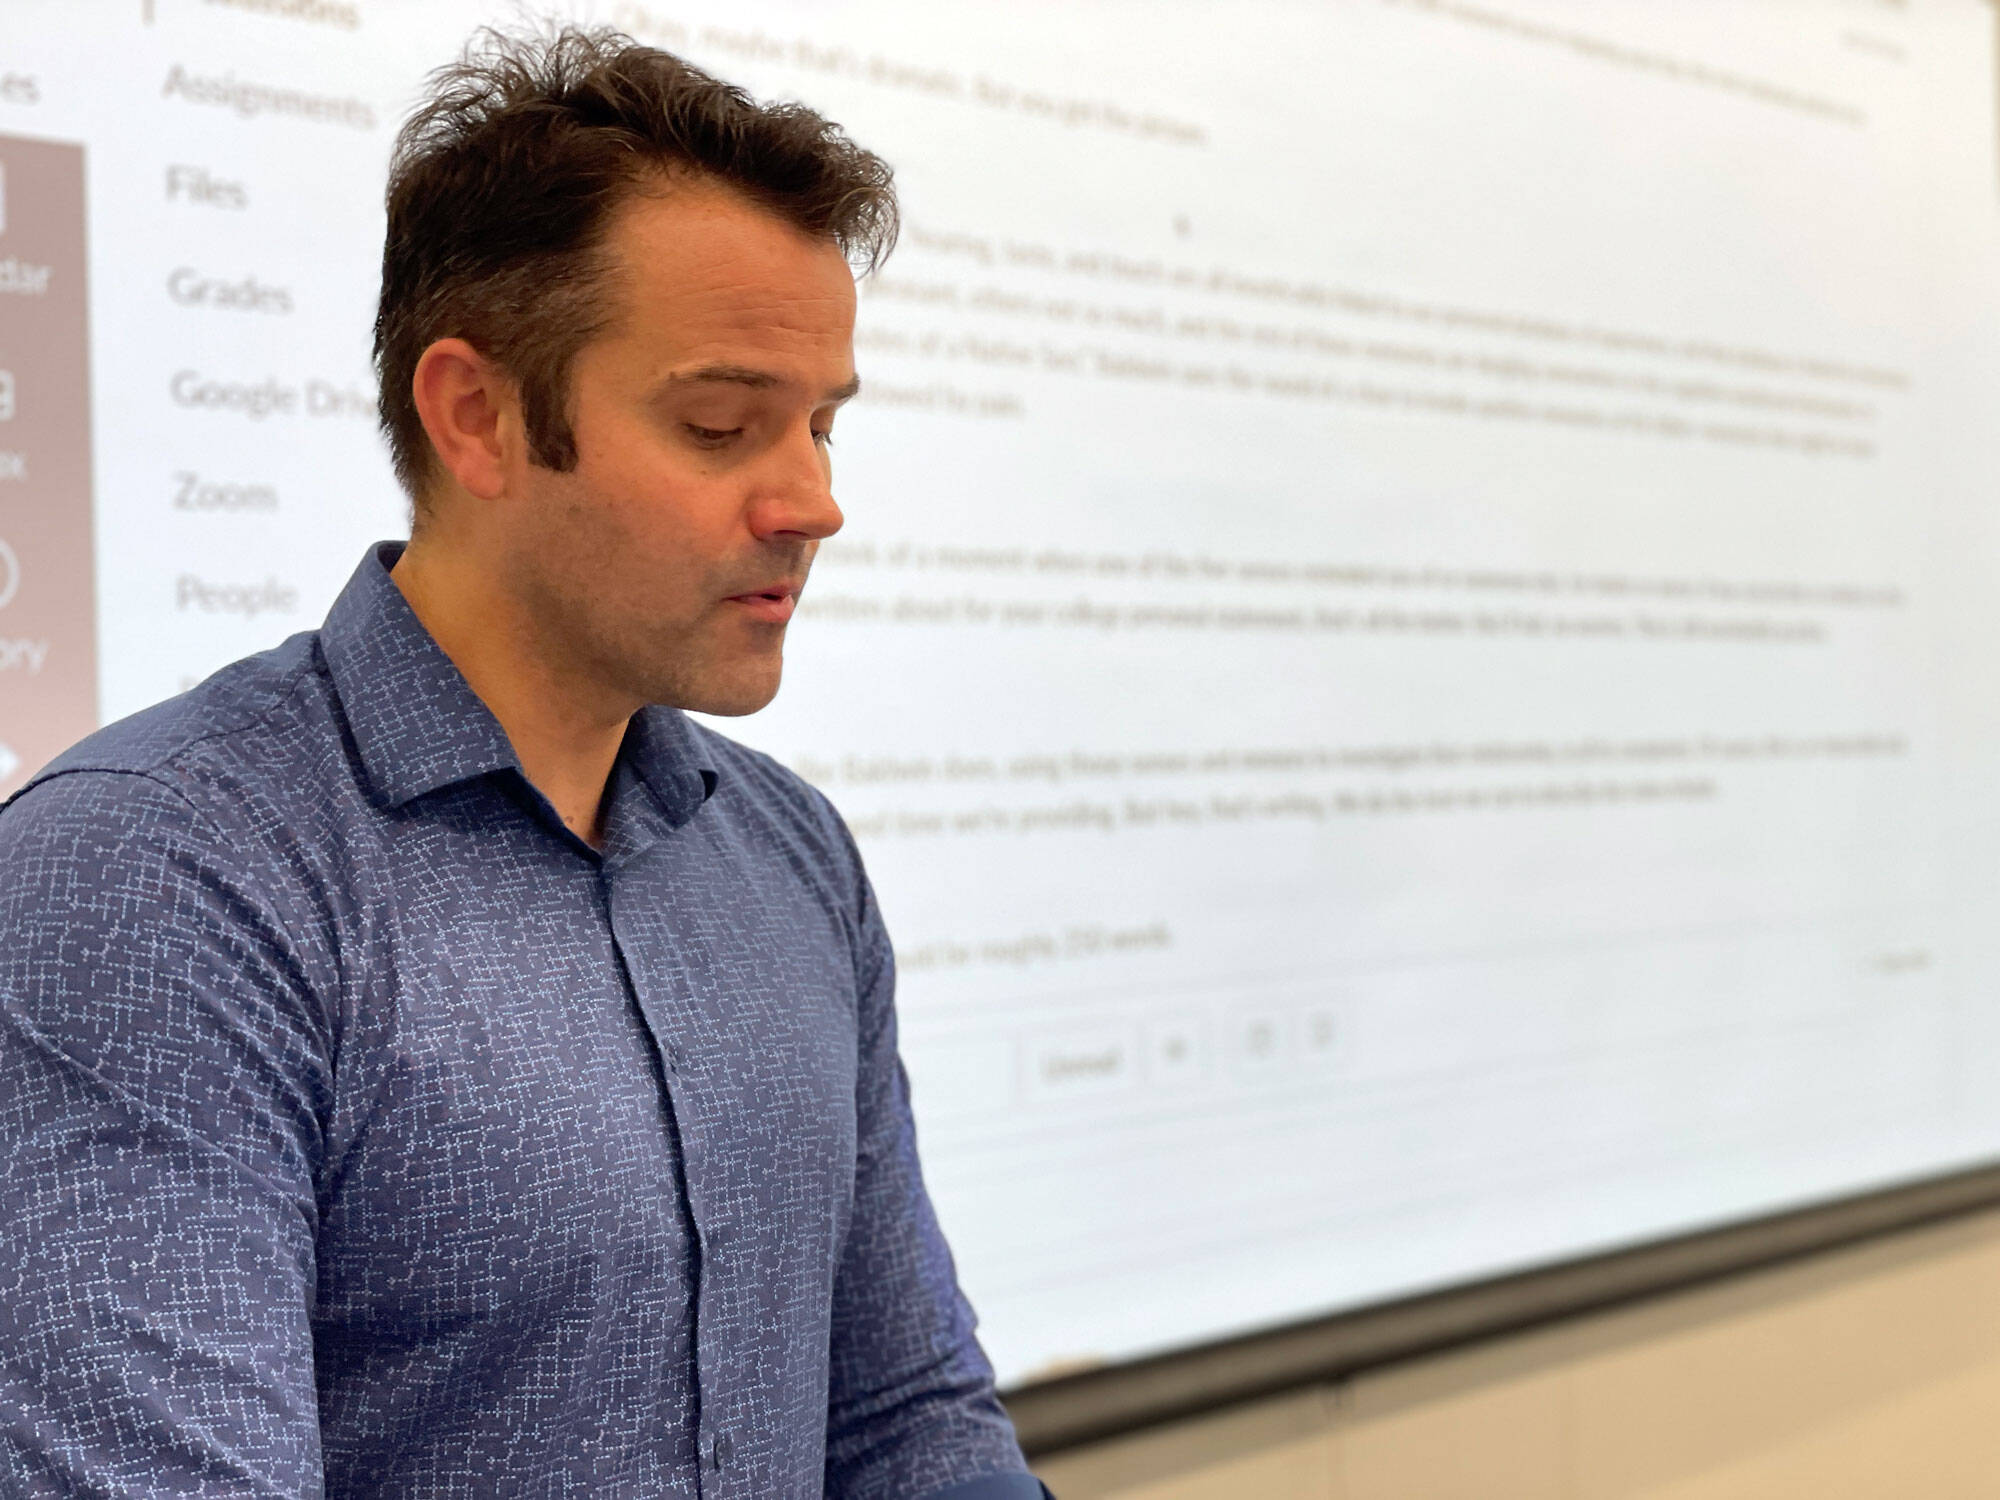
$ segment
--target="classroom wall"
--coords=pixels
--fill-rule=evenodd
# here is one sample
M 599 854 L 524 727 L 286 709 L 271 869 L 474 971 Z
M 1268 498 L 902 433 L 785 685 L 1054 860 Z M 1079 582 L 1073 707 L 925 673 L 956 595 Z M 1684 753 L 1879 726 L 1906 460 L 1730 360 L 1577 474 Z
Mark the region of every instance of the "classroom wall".
M 1397 1366 L 1119 1440 L 1044 1457 L 1037 1467 L 1061 1500 L 1542 1500 L 1745 1500 L 1751 1497 L 1921 1497 L 1926 1500 L 2000 1496 L 2000 1211 L 1946 1222 L 1655 1300 Z

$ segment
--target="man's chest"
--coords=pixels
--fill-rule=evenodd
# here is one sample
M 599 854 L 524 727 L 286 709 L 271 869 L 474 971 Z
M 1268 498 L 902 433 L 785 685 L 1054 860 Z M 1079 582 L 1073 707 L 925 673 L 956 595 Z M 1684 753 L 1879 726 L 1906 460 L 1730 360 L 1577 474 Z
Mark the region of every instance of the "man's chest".
M 600 1325 L 606 1306 L 619 1308 L 610 1339 L 667 1354 L 684 1335 L 704 1257 L 832 1259 L 847 1218 L 854 1171 L 855 996 L 852 959 L 839 923 L 782 864 L 722 853 L 700 840 L 664 841 L 610 873 L 562 851 L 443 827 L 384 866 L 366 914 L 366 972 L 351 972 L 322 1207 L 322 1312 L 421 1339 L 428 1328 L 505 1326 L 508 1335 Z

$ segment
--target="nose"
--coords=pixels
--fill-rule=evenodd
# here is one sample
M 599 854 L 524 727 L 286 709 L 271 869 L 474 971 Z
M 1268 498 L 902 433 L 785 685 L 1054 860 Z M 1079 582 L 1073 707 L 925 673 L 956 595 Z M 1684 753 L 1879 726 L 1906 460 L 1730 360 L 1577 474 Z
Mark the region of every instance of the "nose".
M 845 519 L 831 492 L 831 467 L 827 450 L 817 441 L 808 423 L 772 451 L 770 461 L 750 510 L 750 527 L 761 540 L 820 540 L 837 533 Z

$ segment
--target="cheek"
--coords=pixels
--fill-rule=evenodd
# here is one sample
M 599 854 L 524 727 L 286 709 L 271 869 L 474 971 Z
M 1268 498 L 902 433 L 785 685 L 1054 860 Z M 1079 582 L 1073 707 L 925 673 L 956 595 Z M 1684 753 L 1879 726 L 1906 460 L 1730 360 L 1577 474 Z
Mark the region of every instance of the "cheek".
M 574 523 L 592 539 L 593 562 L 615 578 L 640 574 L 649 588 L 664 579 L 698 580 L 727 565 L 741 552 L 735 530 L 743 511 L 735 485 L 726 474 L 711 473 L 702 456 L 669 439 L 655 423 L 628 412 L 602 408 L 580 413 L 577 427 L 579 462 L 572 474 L 562 476 L 578 510 Z
M 733 551 L 730 521 L 737 509 L 723 482 L 690 470 L 687 464 L 655 461 L 640 453 L 628 453 L 613 461 L 579 469 L 577 526 L 594 538 L 589 550 L 611 577 L 639 574 L 650 587 L 665 579 L 697 580 L 729 561 Z

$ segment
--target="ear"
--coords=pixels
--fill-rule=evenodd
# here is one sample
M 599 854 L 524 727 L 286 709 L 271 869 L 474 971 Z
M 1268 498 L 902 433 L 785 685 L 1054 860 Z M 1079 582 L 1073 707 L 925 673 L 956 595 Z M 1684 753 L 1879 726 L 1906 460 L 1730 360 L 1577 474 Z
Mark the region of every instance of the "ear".
M 413 375 L 412 392 L 416 409 L 442 468 L 473 496 L 491 501 L 506 490 L 510 454 L 522 430 L 518 394 L 513 382 L 463 338 L 446 338 L 430 344 L 421 355 Z

